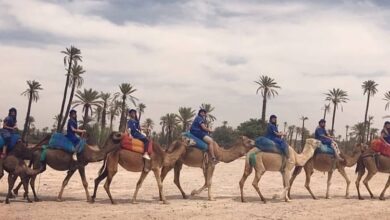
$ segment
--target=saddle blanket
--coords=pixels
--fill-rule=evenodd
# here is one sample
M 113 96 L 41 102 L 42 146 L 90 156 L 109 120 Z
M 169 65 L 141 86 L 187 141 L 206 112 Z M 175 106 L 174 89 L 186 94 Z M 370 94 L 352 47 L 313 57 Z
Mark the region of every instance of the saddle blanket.
M 144 144 L 141 140 L 133 138 L 126 134 L 123 134 L 122 137 L 121 144 L 121 148 L 127 150 L 143 154 L 144 152 Z M 151 141 L 149 141 L 148 152 L 150 154 L 154 153 L 153 152 L 153 142 Z
M 182 135 L 183 136 L 191 139 L 195 141 L 195 145 L 190 145 L 202 151 L 207 151 L 208 149 L 208 144 L 202 140 L 196 137 L 192 134 L 189 132 L 183 132 Z
M 75 153 L 73 152 L 81 153 L 84 149 L 86 142 L 86 140 L 81 138 L 78 146 L 74 146 L 73 144 L 64 134 L 56 132 L 57 133 L 52 134 L 52 135 L 49 141 L 48 148 L 55 149 L 60 149 L 70 153 Z

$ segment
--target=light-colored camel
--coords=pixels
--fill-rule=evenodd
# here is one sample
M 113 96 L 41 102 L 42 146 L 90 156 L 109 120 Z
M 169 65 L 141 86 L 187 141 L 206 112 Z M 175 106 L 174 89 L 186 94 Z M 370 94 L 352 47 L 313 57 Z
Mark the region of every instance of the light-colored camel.
M 349 191 L 350 181 L 345 171 L 345 167 L 350 167 L 354 166 L 357 162 L 362 152 L 365 147 L 366 146 L 362 144 L 358 144 L 355 148 L 353 154 L 350 156 L 342 153 L 341 156 L 344 160 L 344 161 L 337 160 L 333 155 L 325 154 L 322 153 L 314 155 L 304 166 L 306 176 L 305 187 L 309 192 L 313 199 L 318 199 L 311 190 L 310 186 L 310 182 L 311 176 L 315 170 L 322 172 L 328 172 L 326 195 L 326 199 L 329 199 L 329 192 L 331 183 L 332 175 L 335 169 L 337 169 L 341 175 L 342 175 L 346 182 L 346 192 L 345 197 L 349 199 Z M 290 180 L 290 188 L 288 192 L 288 197 L 290 197 L 290 193 L 292 185 L 296 177 L 302 171 L 302 167 L 296 166 Z
M 368 183 L 373 176 L 378 172 L 385 173 L 390 173 L 390 157 L 384 156 L 376 153 L 370 148 L 365 151 L 361 156 L 357 164 L 356 169 L 358 176 L 355 182 L 358 194 L 358 198 L 363 201 L 363 198 L 360 193 L 360 183 L 361 179 L 365 173 L 365 169 L 367 169 L 367 175 L 363 181 L 363 182 L 369 193 L 371 198 L 375 198 L 372 192 L 369 187 Z M 385 200 L 385 193 L 387 189 L 390 185 L 390 175 L 385 186 L 380 195 L 379 200 Z
M 172 166 L 165 166 L 162 168 L 161 175 L 163 181 L 167 174 L 174 167 L 174 182 L 180 191 L 184 199 L 188 198 L 186 194 L 183 190 L 180 183 L 180 173 L 183 164 L 184 164 L 190 167 L 195 167 L 202 168 L 205 180 L 204 185 L 200 189 L 192 191 L 191 195 L 195 195 L 200 194 L 203 190 L 208 189 L 208 199 L 212 201 L 216 199 L 212 196 L 212 189 L 211 189 L 213 173 L 216 166 L 210 162 L 205 162 L 205 153 L 202 151 L 192 146 L 187 148 L 187 150 L 179 160 Z M 229 163 L 243 156 L 251 149 L 255 146 L 255 142 L 252 140 L 244 136 L 243 136 L 236 140 L 234 146 L 228 149 L 224 149 L 223 147 L 219 147 L 215 149 L 215 155 L 219 162 Z M 170 151 L 168 148 L 168 152 Z M 160 197 L 161 200 L 161 194 Z
M 69 180 L 77 169 L 78 170 L 85 190 L 87 201 L 91 201 L 88 189 L 88 183 L 86 179 L 85 172 L 85 167 L 88 163 L 102 161 L 108 153 L 120 147 L 121 133 L 112 132 L 107 139 L 107 140 L 102 149 L 101 150 L 98 146 L 94 146 L 86 144 L 84 149 L 82 153 L 77 156 L 77 162 L 72 158 L 72 154 L 64 151 L 56 149 L 47 149 L 46 155 L 46 159 L 45 163 L 55 170 L 62 171 L 67 171 L 67 175 L 63 181 L 62 186 L 57 198 L 57 201 L 62 201 L 63 192 Z M 32 160 L 34 169 L 41 169 L 42 173 L 45 169 L 45 167 L 42 168 L 40 159 L 42 151 L 42 149 L 37 149 L 33 154 Z M 35 201 L 40 201 L 35 191 L 35 183 L 36 175 L 31 178 L 30 184 L 34 195 Z M 19 185 L 14 191 L 15 195 L 17 193 Z M 51 138 L 49 136 L 46 140 Z M 46 143 L 43 140 L 42 143 Z
M 256 148 L 253 149 L 247 153 L 244 173 L 239 183 L 241 194 L 241 201 L 245 202 L 243 191 L 244 184 L 247 178 L 251 173 L 254 167 L 255 171 L 255 177 L 252 183 L 253 186 L 259 195 L 262 201 L 266 204 L 266 200 L 261 193 L 258 185 L 261 178 L 263 174 L 267 171 L 277 171 L 281 172 L 283 179 L 283 184 L 284 188 L 283 192 L 284 198 L 286 202 L 291 201 L 287 194 L 289 187 L 289 182 L 291 174 L 291 170 L 296 166 L 303 166 L 313 155 L 315 150 L 321 143 L 317 140 L 311 138 L 307 139 L 302 153 L 300 154 L 296 153 L 292 147 L 289 147 L 289 159 L 283 163 L 283 156 L 280 154 L 263 152 Z M 250 158 L 252 153 L 256 153 L 256 158 L 255 164 L 250 164 Z
M 153 152 L 150 156 L 151 158 L 150 162 L 145 164 L 145 160 L 143 159 L 142 154 L 135 152 L 123 149 L 119 149 L 108 154 L 106 158 L 102 167 L 99 172 L 99 176 L 95 180 L 95 184 L 94 191 L 92 197 L 92 202 L 94 202 L 96 197 L 97 189 L 99 184 L 103 179 L 107 177 L 106 181 L 104 185 L 105 190 L 110 199 L 112 204 L 115 204 L 110 191 L 110 185 L 114 176 L 118 170 L 118 164 L 120 164 L 125 170 L 133 172 L 141 172 L 141 175 L 137 183 L 135 192 L 132 199 L 132 203 L 136 203 L 137 194 L 144 180 L 148 174 L 151 169 L 155 176 L 158 185 L 159 193 L 162 197 L 162 200 L 164 204 L 168 203 L 164 195 L 163 190 L 163 186 L 160 175 L 160 170 L 164 163 L 168 166 L 173 164 L 186 150 L 187 143 L 181 140 L 177 140 L 172 143 L 170 147 L 173 149 L 171 153 L 167 153 L 162 149 L 158 143 L 154 142 L 153 145 Z M 145 165 L 150 168 L 145 170 L 144 167 Z M 170 159 L 163 159 L 168 157 Z

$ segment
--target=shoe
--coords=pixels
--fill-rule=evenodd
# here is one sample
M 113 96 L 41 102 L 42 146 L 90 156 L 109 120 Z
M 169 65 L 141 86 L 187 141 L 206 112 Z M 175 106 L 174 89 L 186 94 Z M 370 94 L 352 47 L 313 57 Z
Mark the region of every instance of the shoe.
M 151 159 L 148 153 L 145 153 L 143 156 L 143 158 L 147 160 L 151 160 Z

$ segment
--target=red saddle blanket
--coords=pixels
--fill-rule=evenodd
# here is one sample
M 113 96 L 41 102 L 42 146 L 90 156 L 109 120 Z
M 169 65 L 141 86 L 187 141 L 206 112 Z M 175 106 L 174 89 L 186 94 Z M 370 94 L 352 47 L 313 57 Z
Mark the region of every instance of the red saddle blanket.
M 376 152 L 378 152 L 385 156 L 386 156 L 390 157 L 390 147 L 386 146 L 386 145 L 383 141 L 379 139 L 376 139 L 371 142 L 371 148 Z
M 139 153 L 144 153 L 144 143 L 140 140 L 133 138 L 132 138 L 126 134 L 124 134 L 121 141 L 121 148 L 124 149 Z M 152 154 L 153 150 L 153 145 L 152 141 L 149 141 L 148 152 L 150 154 Z

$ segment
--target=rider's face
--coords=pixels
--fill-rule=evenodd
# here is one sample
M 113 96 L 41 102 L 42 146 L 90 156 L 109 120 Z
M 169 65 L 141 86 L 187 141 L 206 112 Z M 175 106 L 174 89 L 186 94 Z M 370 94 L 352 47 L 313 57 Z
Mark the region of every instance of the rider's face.
M 10 114 L 12 116 L 16 116 L 16 112 L 15 111 L 11 111 Z
M 320 127 L 324 128 L 325 126 L 325 122 L 323 122 L 319 124 L 320 126 Z
M 200 115 L 203 117 L 207 116 L 206 115 L 206 113 L 202 111 L 201 113 L 200 111 Z

